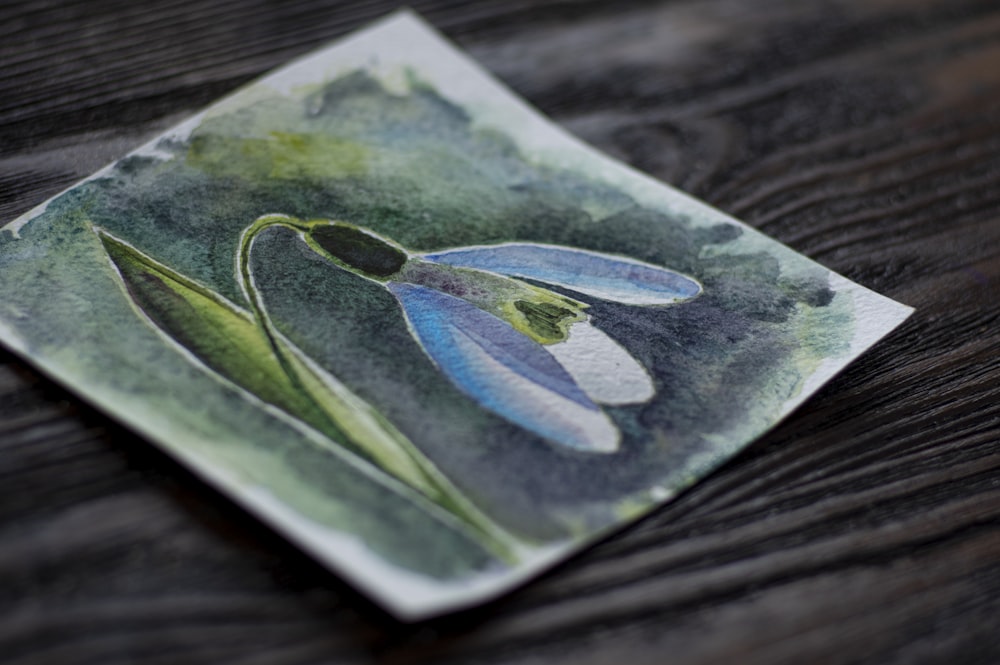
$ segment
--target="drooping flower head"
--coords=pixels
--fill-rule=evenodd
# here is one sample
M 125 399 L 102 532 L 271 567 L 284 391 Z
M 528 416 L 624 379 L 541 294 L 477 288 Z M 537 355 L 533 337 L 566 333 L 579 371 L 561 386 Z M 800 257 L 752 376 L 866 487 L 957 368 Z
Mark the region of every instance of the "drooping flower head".
M 423 254 L 415 253 L 367 229 L 339 221 L 313 224 L 306 235 L 309 245 L 340 267 L 384 285 L 399 301 L 412 333 L 426 353 L 456 387 L 490 411 L 553 442 L 586 452 L 613 452 L 620 444 L 620 432 L 600 405 L 620 405 L 645 402 L 654 395 L 654 385 L 645 369 L 620 345 L 591 323 L 587 303 L 530 282 L 539 282 L 584 295 L 637 306 L 668 306 L 694 297 L 702 291 L 696 280 L 667 269 L 627 258 L 578 249 L 531 243 L 509 243 L 459 248 Z

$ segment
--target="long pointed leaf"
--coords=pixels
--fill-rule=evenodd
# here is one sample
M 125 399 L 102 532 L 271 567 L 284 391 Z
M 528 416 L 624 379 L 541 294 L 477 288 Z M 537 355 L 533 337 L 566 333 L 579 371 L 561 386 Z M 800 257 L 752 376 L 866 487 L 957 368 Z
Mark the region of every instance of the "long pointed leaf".
M 311 401 L 300 394 L 273 352 L 268 338 L 257 324 L 251 313 L 238 307 L 210 290 L 163 265 L 131 246 L 99 229 L 98 234 L 134 304 L 154 325 L 189 351 L 209 368 L 263 400 L 280 408 L 318 428 L 324 424 L 325 417 Z
M 489 519 L 465 498 L 404 435 L 348 388 L 311 362 L 304 354 L 273 329 L 268 319 L 239 307 L 204 286 L 180 274 L 99 228 L 97 232 L 136 307 L 158 328 L 219 375 L 330 438 L 332 446 L 342 446 L 372 463 L 377 469 L 418 492 L 451 516 L 461 528 L 470 529 L 496 554 L 507 561 L 513 560 L 517 541 Z

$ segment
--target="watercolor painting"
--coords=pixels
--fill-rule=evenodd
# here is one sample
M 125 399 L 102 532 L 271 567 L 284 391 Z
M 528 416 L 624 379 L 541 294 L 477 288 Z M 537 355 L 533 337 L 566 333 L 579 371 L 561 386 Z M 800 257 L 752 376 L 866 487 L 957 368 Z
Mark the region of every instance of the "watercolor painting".
M 244 88 L 4 228 L 0 236 L 0 340 L 37 366 L 147 436 L 403 619 L 417 619 L 481 602 L 517 585 L 604 534 L 646 513 L 710 472 L 775 424 L 854 358 L 904 320 L 911 310 L 858 286 L 729 217 L 609 159 L 564 133 L 517 99 L 410 13 L 402 12 Z

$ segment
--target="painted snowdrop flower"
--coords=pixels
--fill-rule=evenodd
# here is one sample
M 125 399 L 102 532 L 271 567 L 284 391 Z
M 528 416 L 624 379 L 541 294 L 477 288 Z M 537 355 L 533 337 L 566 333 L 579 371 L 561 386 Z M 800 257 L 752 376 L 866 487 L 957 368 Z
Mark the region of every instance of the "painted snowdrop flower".
M 654 384 L 644 367 L 613 339 L 592 324 L 586 303 L 531 283 L 542 283 L 596 298 L 638 306 L 666 306 L 694 298 L 702 291 L 698 282 L 676 272 L 640 261 L 591 251 L 544 244 L 518 243 L 465 247 L 429 253 L 412 253 L 393 241 L 365 228 L 338 221 L 301 222 L 273 214 L 266 225 L 279 224 L 296 228 L 311 247 L 339 267 L 383 285 L 398 300 L 412 334 L 429 357 L 454 386 L 488 410 L 551 441 L 583 452 L 608 453 L 619 449 L 621 434 L 601 405 L 614 406 L 646 402 L 654 396 Z

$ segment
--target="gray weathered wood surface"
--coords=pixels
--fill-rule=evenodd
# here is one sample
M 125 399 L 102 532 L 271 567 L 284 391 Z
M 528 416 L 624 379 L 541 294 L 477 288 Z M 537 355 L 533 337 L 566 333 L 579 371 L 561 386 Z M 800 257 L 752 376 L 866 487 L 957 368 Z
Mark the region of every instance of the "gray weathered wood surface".
M 753 663 L 1000 663 L 1000 190 L 1000 7 L 993 0 L 783 0 L 484 2 L 425 0 L 413 6 L 518 92 L 588 142 L 722 208 L 852 279 L 918 308 L 913 319 L 832 382 L 780 427 L 664 510 L 499 602 L 446 619 L 410 626 L 395 622 L 154 448 L 7 354 L 0 357 L 0 661 L 8 663 Z M 34 0 L 0 6 L 0 221 L 8 221 L 244 82 L 392 10 L 391 2 L 245 1 L 54 2 Z

